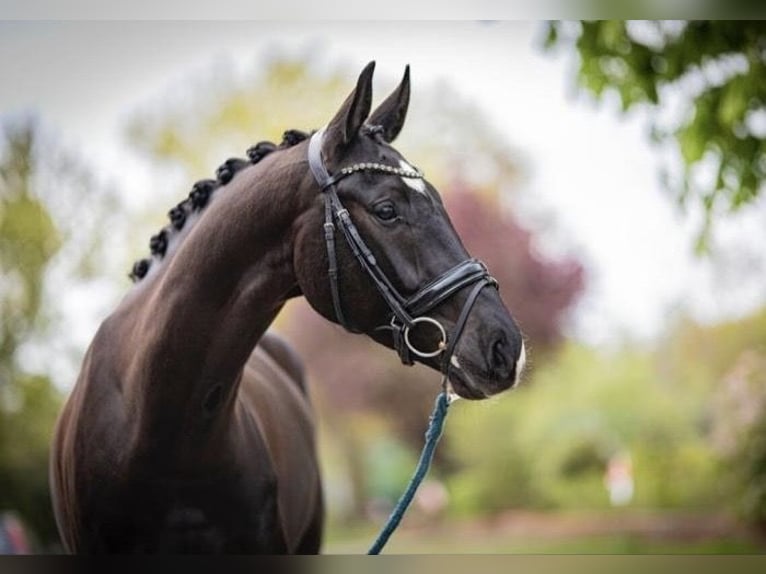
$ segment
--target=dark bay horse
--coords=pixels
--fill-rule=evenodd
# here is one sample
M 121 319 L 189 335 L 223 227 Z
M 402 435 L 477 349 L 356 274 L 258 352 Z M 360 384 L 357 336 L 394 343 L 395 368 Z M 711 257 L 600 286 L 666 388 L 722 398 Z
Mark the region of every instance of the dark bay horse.
M 514 386 L 525 360 L 522 338 L 484 265 L 468 256 L 449 220 L 437 191 L 390 145 L 403 127 L 410 95 L 409 68 L 398 88 L 371 113 L 373 62 L 360 75 L 356 86 L 326 127 L 311 134 L 289 130 L 279 146 L 264 141 L 248 150 L 248 159 L 230 159 L 217 170 L 216 179 L 196 182 L 188 198 L 170 212 L 170 224 L 151 239 L 151 257 L 135 264 L 132 274 L 136 284 L 100 326 L 84 358 L 81 373 L 60 416 L 53 443 L 51 483 L 56 520 L 66 550 L 79 553 L 194 552 L 259 553 L 316 553 L 321 547 L 323 500 L 315 445 L 314 422 L 300 361 L 286 343 L 266 331 L 287 299 L 302 295 L 322 315 L 398 351 L 404 362 L 420 361 L 444 372 L 454 393 L 469 399 L 481 399 Z

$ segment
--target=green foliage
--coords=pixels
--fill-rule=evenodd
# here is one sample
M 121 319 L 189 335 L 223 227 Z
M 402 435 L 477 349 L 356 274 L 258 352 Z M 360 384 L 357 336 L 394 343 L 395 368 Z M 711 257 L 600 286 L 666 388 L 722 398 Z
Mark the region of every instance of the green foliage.
M 734 507 L 740 514 L 766 532 L 766 352 L 762 349 L 749 348 L 743 351 L 721 382 L 715 396 L 711 411 L 714 443 L 725 464 L 725 476 L 735 494 Z
M 657 351 L 657 363 L 659 371 L 667 379 L 684 381 L 690 391 L 683 400 L 686 407 L 698 413 L 696 423 L 697 429 L 706 436 L 710 447 L 708 455 L 715 468 L 718 494 L 725 499 L 725 505 L 751 522 L 765 526 L 766 506 L 766 469 L 763 464 L 766 454 L 765 430 L 766 414 L 766 307 L 746 317 L 713 325 L 702 325 L 686 320 L 680 321 L 670 332 Z
M 382 500 L 393 506 L 401 495 L 404 487 L 408 482 L 418 461 L 413 452 L 389 434 L 380 434 L 371 440 L 364 457 L 367 473 L 370 478 L 368 486 L 370 496 L 374 499 Z
M 670 381 L 659 376 L 652 355 L 626 351 L 606 355 L 570 343 L 553 362 L 537 367 L 533 383 L 523 386 L 510 395 L 482 405 L 455 405 L 448 429 L 453 454 L 464 466 L 449 483 L 456 511 L 497 510 L 516 507 L 559 508 L 604 508 L 610 506 L 603 480 L 609 458 L 624 451 L 632 457 L 636 487 L 634 504 L 643 507 L 669 507 L 711 505 L 718 500 L 714 484 L 715 465 L 699 424 L 698 402 L 686 399 L 696 391 L 680 381 Z
M 0 510 L 15 510 L 41 544 L 48 546 L 57 540 L 48 487 L 48 457 L 53 427 L 63 399 L 52 381 L 62 382 L 62 375 L 50 365 L 60 365 L 70 357 L 60 355 L 76 346 L 62 326 L 62 319 L 72 311 L 62 308 L 60 291 L 76 289 L 97 270 L 105 273 L 106 246 L 103 240 L 108 232 L 115 232 L 114 218 L 121 211 L 114 209 L 117 199 L 113 191 L 97 185 L 87 170 L 70 154 L 42 135 L 42 131 L 32 120 L 6 123 L 0 133 Z M 31 348 L 46 359 L 34 366 L 20 357 Z M 75 360 L 80 361 L 83 349 L 76 348 Z
M 0 508 L 17 510 L 40 543 L 48 544 L 57 539 L 57 533 L 53 519 L 48 484 L 48 457 L 50 440 L 62 397 L 52 385 L 48 377 L 17 373 L 12 380 L 4 382 L 0 388 L 0 467 Z
M 0 365 L 6 365 L 12 360 L 13 354 L 19 343 L 33 327 L 39 315 L 42 293 L 42 277 L 47 263 L 60 247 L 58 231 L 41 200 L 34 196 L 31 189 L 33 166 L 29 160 L 33 144 L 31 131 L 21 130 L 9 138 L 8 150 L 0 162 L 0 277 Z
M 747 519 L 759 526 L 761 530 L 766 532 L 766 411 L 748 430 L 742 441 L 734 459 L 735 468 L 739 476 L 738 484 L 741 492 L 740 505 L 740 511 Z M 761 384 L 760 393 L 766 393 L 766 385 Z
M 0 341 L 0 477 L 0 508 L 16 510 L 44 541 L 55 538 L 47 484 L 48 443 L 60 400 L 47 377 L 30 375 L 23 372 L 18 364 L 16 354 L 21 344 L 40 324 L 44 274 L 46 267 L 60 246 L 60 236 L 45 206 L 33 191 L 33 132 L 26 128 L 9 134 L 5 153 L 0 159 Z
M 449 480 L 452 508 L 459 513 L 495 512 L 510 508 L 600 509 L 610 506 L 603 480 L 609 459 L 618 452 L 631 455 L 635 486 L 634 507 L 734 511 L 754 525 L 766 526 L 766 308 L 750 316 L 709 326 L 681 320 L 652 351 L 623 350 L 607 354 L 571 343 L 534 370 L 532 379 L 511 394 L 480 404 L 454 404 L 446 433 L 451 457 L 462 465 Z
M 557 22 L 549 25 L 546 45 L 574 44 L 580 56 L 577 78 L 581 85 L 599 98 L 609 92 L 617 92 L 624 112 L 640 105 L 647 107 L 654 115 L 654 136 L 659 143 L 674 142 L 683 161 L 681 182 L 673 191 L 681 203 L 692 199 L 702 204 L 707 220 L 700 234 L 699 249 L 704 249 L 713 217 L 726 211 L 733 212 L 753 203 L 763 189 L 766 178 L 766 75 L 766 23 L 759 21 L 713 21 L 665 22 L 583 21 L 578 26 Z M 702 166 L 712 166 L 715 176 L 708 181 L 699 176 Z M 678 115 L 665 126 L 668 114 Z

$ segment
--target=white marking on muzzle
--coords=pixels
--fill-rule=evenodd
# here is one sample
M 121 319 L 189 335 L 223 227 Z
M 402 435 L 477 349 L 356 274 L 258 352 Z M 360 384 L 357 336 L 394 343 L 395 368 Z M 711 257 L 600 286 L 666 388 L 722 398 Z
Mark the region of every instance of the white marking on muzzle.
M 455 391 L 450 380 L 446 384 L 446 391 L 449 402 L 453 402 L 458 399 L 461 398 Z
M 451 402 L 456 400 L 461 397 L 453 390 L 451 381 L 447 381 L 446 389 L 450 403 Z M 462 370 L 462 368 L 456 355 L 454 353 L 450 358 L 450 362 L 453 367 L 457 369 Z
M 514 382 L 512 388 L 516 387 L 521 381 L 521 376 L 526 364 L 526 354 L 525 345 L 522 340 L 522 345 L 518 360 L 516 366 L 516 373 Z

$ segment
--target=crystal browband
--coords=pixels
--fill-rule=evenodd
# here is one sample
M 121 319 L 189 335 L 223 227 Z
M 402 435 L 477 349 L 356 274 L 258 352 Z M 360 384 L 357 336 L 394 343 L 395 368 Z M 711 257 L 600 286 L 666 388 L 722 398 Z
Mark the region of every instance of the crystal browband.
M 363 162 L 344 167 L 338 172 L 344 177 L 360 171 L 370 171 L 383 173 L 391 175 L 396 175 L 401 177 L 422 179 L 424 175 L 420 170 L 414 169 L 409 169 L 398 167 L 377 163 Z

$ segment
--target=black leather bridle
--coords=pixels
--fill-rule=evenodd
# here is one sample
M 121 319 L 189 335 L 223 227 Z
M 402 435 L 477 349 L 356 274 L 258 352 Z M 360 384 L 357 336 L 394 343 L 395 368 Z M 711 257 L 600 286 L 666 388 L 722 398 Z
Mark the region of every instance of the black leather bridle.
M 336 183 L 352 174 L 364 171 L 415 179 L 424 179 L 420 171 L 376 163 L 358 163 L 342 168 L 333 176 L 327 171 L 321 156 L 324 131 L 320 129 L 311 136 L 308 149 L 308 159 L 310 170 L 323 192 L 325 209 L 324 234 L 328 257 L 328 271 L 334 308 L 337 320 L 346 330 L 359 333 L 348 321 L 341 305 L 335 238 L 338 227 L 358 261 L 390 308 L 392 314 L 389 324 L 376 328 L 391 330 L 395 348 L 403 363 L 409 365 L 413 364 L 412 354 L 425 358 L 434 357 L 442 354 L 441 369 L 447 382 L 451 366 L 451 359 L 475 301 L 484 287 L 491 286 L 497 288 L 499 284 L 489 273 L 484 263 L 476 259 L 468 259 L 446 271 L 409 297 L 403 296 L 394 286 L 377 263 L 375 256 L 365 243 L 340 200 L 335 187 Z M 466 300 L 453 330 L 449 335 L 441 323 L 425 314 L 447 299 L 468 286 L 473 286 Z M 421 323 L 429 323 L 439 331 L 441 340 L 435 350 L 426 351 L 415 348 L 410 340 L 410 331 Z

